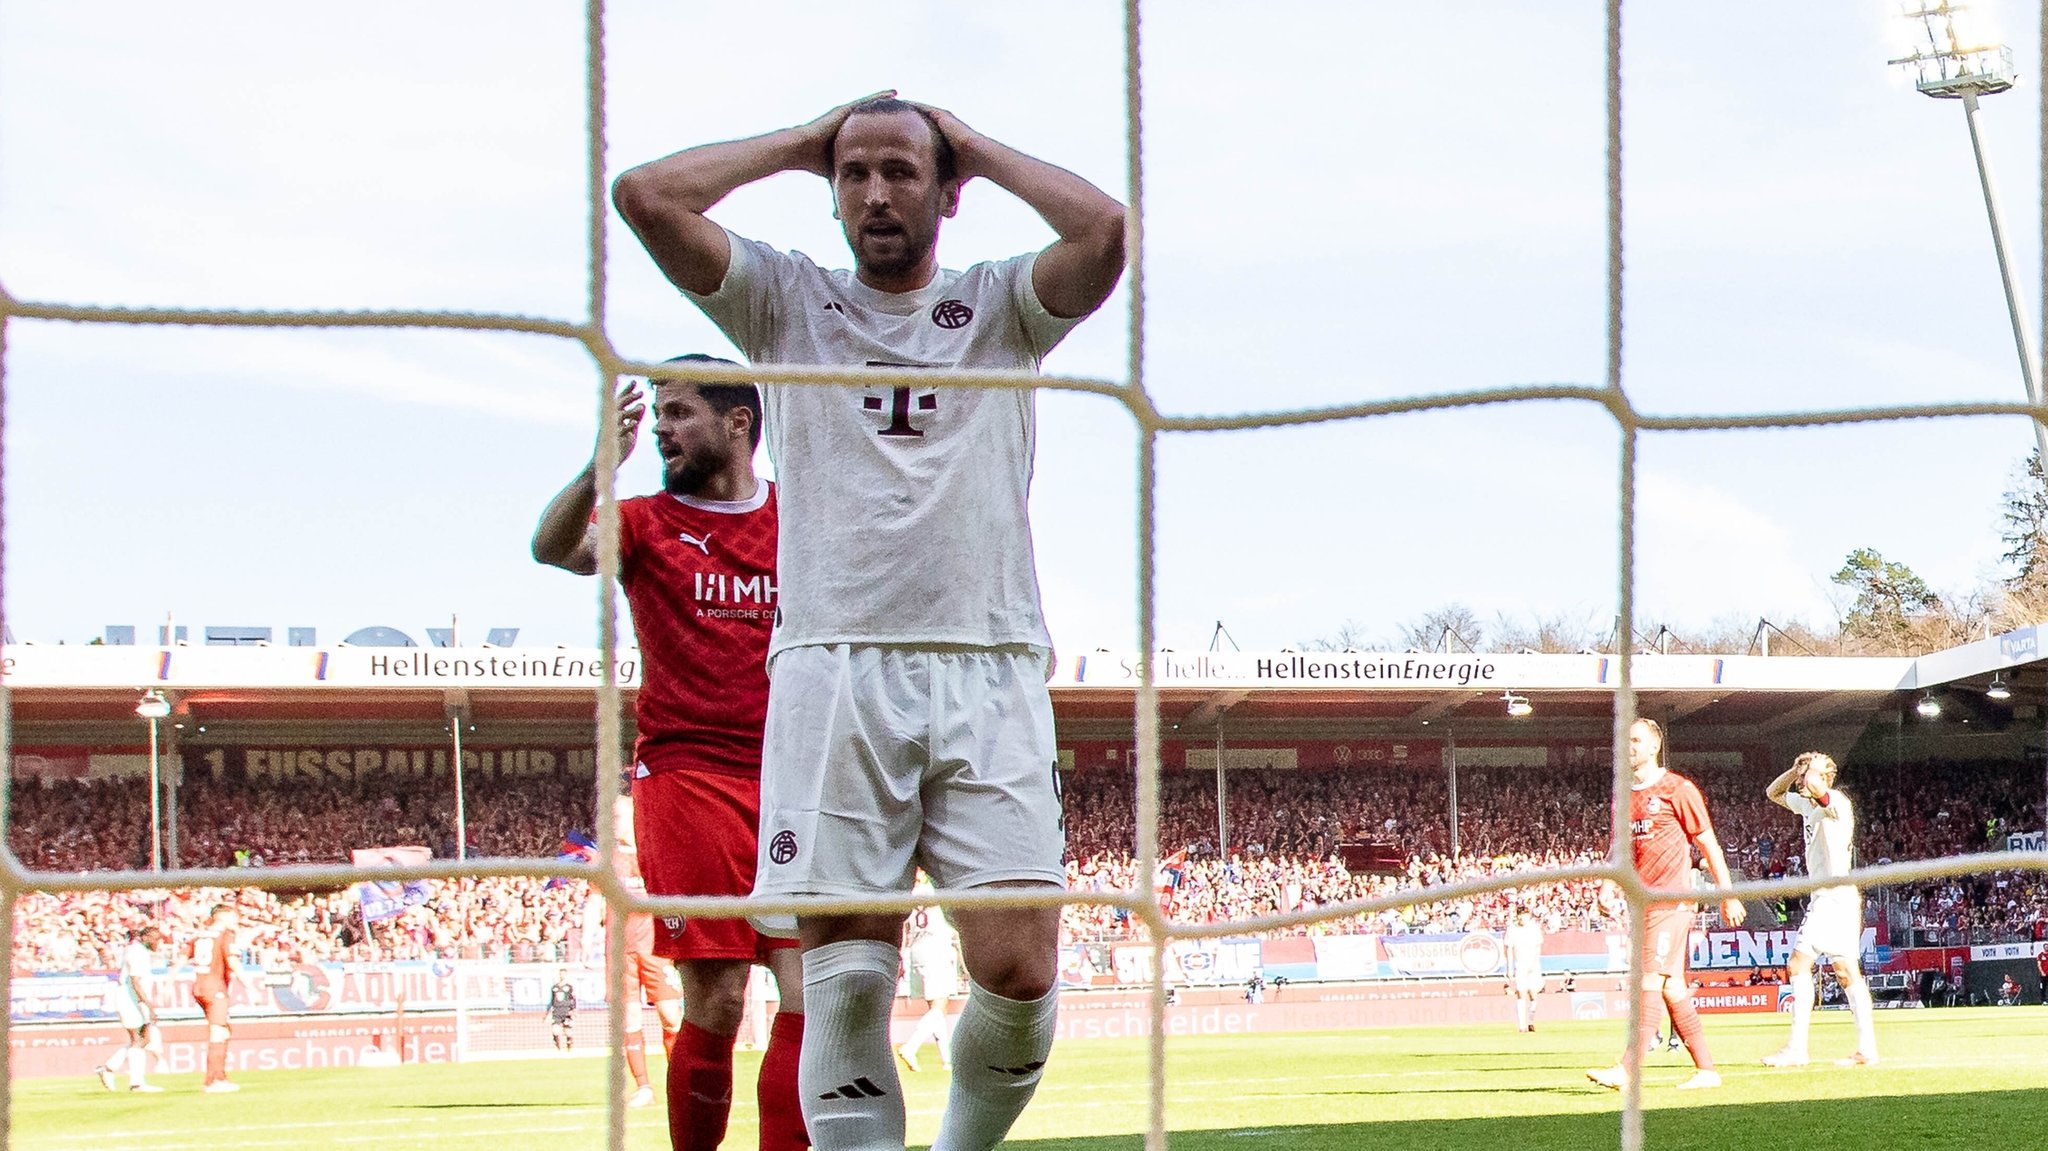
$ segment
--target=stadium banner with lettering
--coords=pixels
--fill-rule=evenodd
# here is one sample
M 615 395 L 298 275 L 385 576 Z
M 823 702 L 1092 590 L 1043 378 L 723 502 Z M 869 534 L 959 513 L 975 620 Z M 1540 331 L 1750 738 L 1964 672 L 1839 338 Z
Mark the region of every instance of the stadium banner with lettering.
M 1505 952 L 1501 937 L 1492 932 L 1470 932 L 1458 934 L 1425 934 L 1381 937 L 1386 963 L 1393 974 L 1401 976 L 1483 976 L 1497 974 L 1503 970 Z
M 1698 969 L 1781 967 L 1789 963 L 1798 932 L 1793 927 L 1760 931 L 1741 929 L 1691 932 L 1690 967 Z M 1876 948 L 1876 930 L 1872 927 L 1864 927 L 1858 948 L 1863 955 L 1872 955 Z
M 186 749 L 193 771 L 206 773 L 216 780 L 265 782 L 369 780 L 388 777 L 443 778 L 452 776 L 453 761 L 449 745 L 357 745 L 318 744 L 286 745 L 209 745 L 203 750 Z M 481 744 L 463 748 L 462 763 L 465 778 L 557 777 L 575 779 L 594 778 L 596 751 L 590 746 L 512 746 Z
M 1376 935 L 1329 935 L 1312 937 L 1314 952 L 1315 978 L 1326 980 L 1372 979 L 1381 976 L 1383 966 L 1380 959 L 1380 937 Z
M 15 644 L 0 650 L 0 676 L 15 687 L 190 688 L 308 687 L 594 689 L 602 680 L 603 658 L 595 649 L 484 648 L 54 645 Z M 1611 655 L 1579 654 L 1335 652 L 1159 652 L 1152 659 L 1155 682 L 1164 687 L 1429 688 L 1471 691 L 1499 690 L 1612 689 L 1618 685 L 1618 661 Z M 1645 654 L 1634 658 L 1634 685 L 1646 689 L 1707 690 L 1717 689 L 1889 691 L 1915 687 L 1924 674 L 1914 659 L 1901 657 L 1784 657 Z M 1134 653 L 1094 652 L 1063 660 L 1051 682 L 1060 687 L 1128 687 L 1138 683 L 1140 660 Z M 641 666 L 637 649 L 621 648 L 615 670 L 621 686 L 636 689 Z
M 566 967 L 581 1009 L 602 1010 L 606 1005 L 604 971 L 579 965 L 438 960 L 379 963 L 312 963 L 237 971 L 230 982 L 231 1012 L 235 1017 L 378 1014 L 394 1013 L 402 1003 L 406 1011 L 451 1011 L 461 1006 L 474 1010 L 541 1011 L 558 973 Z M 116 1019 L 117 972 L 17 975 L 10 983 L 10 1013 L 14 1022 L 109 1021 Z M 195 973 L 190 967 L 157 970 L 155 991 L 165 1020 L 199 1018 L 203 1015 L 190 994 Z
M 2033 958 L 2048 948 L 2048 942 L 2015 942 L 2006 944 L 1975 945 L 1970 948 L 1970 961 L 1975 962 L 1992 962 Z
M 2032 831 L 2007 834 L 2006 839 L 2006 851 L 2037 851 L 2048 850 L 2048 831 Z
M 1259 939 L 1173 940 L 1166 948 L 1166 981 L 1179 985 L 1241 984 L 1262 970 Z M 1117 945 L 1110 949 L 1116 983 L 1129 985 L 1149 982 L 1152 974 L 1153 950 L 1150 944 Z

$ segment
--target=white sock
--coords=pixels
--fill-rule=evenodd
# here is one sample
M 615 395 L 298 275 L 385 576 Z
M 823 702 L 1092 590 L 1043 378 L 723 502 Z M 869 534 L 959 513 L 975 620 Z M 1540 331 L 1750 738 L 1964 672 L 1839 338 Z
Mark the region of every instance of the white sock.
M 799 1086 L 803 1113 L 813 1145 L 821 1151 L 902 1151 L 905 1146 L 905 1109 L 888 1031 L 898 972 L 899 948 L 877 940 L 846 940 L 807 950 L 803 955 L 805 1030 L 799 1062 Z
M 1846 994 L 1858 1034 L 1858 1051 L 1867 1056 L 1877 1056 L 1877 1047 L 1875 1037 L 1872 998 L 1867 983 L 1859 980 Z
M 138 1048 L 129 1048 L 126 1063 L 130 1087 L 144 1085 L 148 1058 L 146 1050 Z
M 990 1151 L 1003 1139 L 1035 1091 L 1054 1040 L 1058 995 L 1056 987 L 1038 1000 L 1026 1002 L 1007 999 L 974 985 L 952 1035 L 953 1071 L 948 1101 L 931 1151 Z
M 124 1046 L 118 1048 L 112 1055 L 105 1060 L 103 1067 L 110 1072 L 118 1072 L 127 1061 L 130 1047 Z
M 1515 998 L 1516 1012 L 1518 1026 L 1525 1029 L 1530 1025 L 1530 1003 L 1526 998 L 1518 994 Z
M 921 1017 L 905 1046 L 915 1050 L 919 1048 L 928 1040 L 936 1042 L 941 1038 L 941 1026 L 939 1020 L 943 1019 L 944 1009 L 940 1006 L 928 1007 L 927 1012 Z
M 1789 1050 L 1802 1053 L 1807 1050 L 1809 1029 L 1815 994 L 1815 981 L 1812 971 L 1791 976 L 1790 983 L 1793 998 L 1791 1037 L 1787 1045 Z

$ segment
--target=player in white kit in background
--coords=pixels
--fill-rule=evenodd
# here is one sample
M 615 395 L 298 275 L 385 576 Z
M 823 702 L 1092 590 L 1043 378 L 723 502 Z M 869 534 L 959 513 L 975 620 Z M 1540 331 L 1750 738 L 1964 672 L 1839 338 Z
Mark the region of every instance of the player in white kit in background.
M 1537 999 L 1544 986 L 1542 963 L 1543 930 L 1528 907 L 1517 908 L 1513 921 L 1504 934 L 1510 975 L 1510 992 L 1515 1000 L 1518 1032 L 1533 1032 Z
M 911 978 L 912 994 L 925 1000 L 926 1010 L 898 1051 L 907 1067 L 914 1072 L 921 1070 L 918 1054 L 927 1041 L 935 1043 L 943 1069 L 951 1066 L 951 1022 L 948 1003 L 958 994 L 957 934 L 944 912 L 938 907 L 923 907 L 912 912 L 906 927 L 906 962 Z M 921 893 L 933 890 L 929 881 L 921 876 L 915 889 Z
M 155 950 L 162 941 L 162 934 L 155 926 L 146 926 L 132 934 L 122 956 L 119 980 L 113 999 L 118 1020 L 130 1039 L 94 1071 L 105 1089 L 114 1090 L 116 1073 L 126 1069 L 130 1092 L 162 1092 L 162 1087 L 146 1082 L 148 1056 L 154 1054 L 161 1058 L 163 1049 L 154 977 Z
M 857 896 L 908 891 L 919 866 L 944 890 L 1061 886 L 1063 845 L 1049 693 L 1050 643 L 1041 615 L 1027 508 L 1036 436 L 1032 390 L 858 386 L 764 386 L 767 441 L 781 481 L 780 614 L 770 653 L 770 698 L 765 738 L 758 894 Z M 614 202 L 659 266 L 754 362 L 1034 370 L 1065 334 L 1107 298 L 1124 269 L 1125 208 L 1082 178 L 993 141 L 941 110 L 896 100 L 890 92 L 839 107 L 800 127 L 687 150 L 628 171 L 615 182 Z M 899 1151 L 906 1145 L 904 1104 L 888 1033 L 905 916 L 803 916 L 807 1017 L 799 1081 L 809 1133 L 822 1150 Z M 933 1151 L 982 1151 L 1000 1142 L 1035 1090 L 1055 1033 L 1059 912 L 1053 908 L 956 912 L 971 989 L 953 1037 L 954 1075 Z M 856 269 L 827 272 L 805 257 L 731 234 L 703 214 L 736 188 L 788 170 L 826 177 Z M 1058 238 L 1041 251 L 951 272 L 936 262 L 938 224 L 958 210 L 961 184 L 978 177 L 1005 189 L 1037 212 Z
M 1762 1060 L 1766 1065 L 1782 1067 L 1808 1063 L 1808 1036 L 1815 995 L 1814 967 L 1817 956 L 1827 955 L 1850 1007 L 1859 1039 L 1853 1055 L 1836 1061 L 1838 1066 L 1866 1066 L 1878 1063 L 1871 994 L 1859 968 L 1862 922 L 1860 894 L 1852 884 L 1821 888 L 1812 893 L 1787 967 L 1792 996 L 1792 1033 L 1785 1047 Z M 1767 785 L 1766 797 L 1802 816 L 1807 871 L 1816 879 L 1846 875 L 1851 868 L 1855 813 L 1847 796 L 1833 787 L 1838 769 L 1832 758 L 1816 750 L 1798 755 L 1791 768 Z

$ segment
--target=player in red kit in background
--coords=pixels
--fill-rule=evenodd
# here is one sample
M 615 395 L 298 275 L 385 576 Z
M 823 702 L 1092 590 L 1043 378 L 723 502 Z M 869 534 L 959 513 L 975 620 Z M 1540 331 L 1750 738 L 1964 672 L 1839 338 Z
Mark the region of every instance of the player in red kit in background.
M 635 707 L 637 738 L 631 790 L 639 865 L 647 890 L 654 895 L 746 895 L 752 891 L 757 853 L 762 735 L 767 703 L 766 655 L 776 609 L 777 500 L 774 486 L 756 477 L 751 463 L 760 438 L 761 403 L 752 384 L 672 382 L 653 386 L 654 435 L 664 462 L 663 493 L 619 501 L 619 577 L 629 604 L 643 671 Z M 677 961 L 684 988 L 684 1022 L 669 1057 L 667 1089 L 671 1141 L 676 1151 L 712 1151 L 723 1139 L 730 1111 L 734 1049 L 752 963 L 764 963 L 775 976 L 781 997 L 758 1080 L 762 1149 L 784 1151 L 809 1145 L 796 1090 L 803 1020 L 801 958 L 791 942 L 762 936 L 744 919 L 655 920 L 655 953 Z M 597 571 L 595 459 L 546 508 L 532 542 L 535 560 L 587 576 Z M 619 459 L 629 455 L 645 412 L 641 393 L 631 385 L 619 397 Z M 694 354 L 670 362 L 730 362 Z
M 1654 889 L 1690 889 L 1693 884 L 1693 850 L 1696 846 L 1718 888 L 1728 888 L 1732 881 L 1701 792 L 1693 782 L 1664 767 L 1663 729 L 1654 720 L 1638 719 L 1629 728 L 1628 755 L 1634 778 L 1629 801 L 1635 865 L 1644 883 Z M 1697 903 L 1650 904 L 1645 911 L 1644 949 L 1638 961 L 1641 974 L 1641 1033 L 1636 1040 L 1647 1052 L 1665 1013 L 1696 1064 L 1695 1075 L 1679 1085 L 1683 1090 L 1719 1087 L 1720 1082 L 1687 981 L 1691 930 L 1698 912 Z M 1628 1085 L 1625 1062 L 1588 1072 L 1588 1078 L 1617 1091 Z M 1731 927 L 1740 926 L 1745 914 L 1741 902 L 1729 898 L 1721 903 L 1722 918 Z
M 230 1037 L 229 1015 L 231 959 L 239 916 L 233 907 L 223 904 L 212 908 L 204 930 L 191 941 L 189 958 L 196 972 L 193 988 L 194 998 L 209 1026 L 203 1090 L 209 1094 L 238 1091 L 240 1086 L 227 1078 L 227 1048 Z

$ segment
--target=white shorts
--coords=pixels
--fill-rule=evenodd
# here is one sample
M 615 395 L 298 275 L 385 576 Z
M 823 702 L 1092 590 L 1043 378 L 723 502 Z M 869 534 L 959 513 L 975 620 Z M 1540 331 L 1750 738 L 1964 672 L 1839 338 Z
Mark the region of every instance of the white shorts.
M 1810 897 L 1804 918 L 1795 941 L 1794 950 L 1855 961 L 1860 958 L 1862 923 L 1860 896 L 1854 887 L 1819 889 Z
M 909 891 L 920 866 L 942 890 L 970 888 L 1009 880 L 1064 885 L 1064 835 L 1045 653 L 1031 648 L 919 650 L 892 646 L 800 646 L 777 653 L 772 662 L 764 744 L 756 895 L 855 895 Z
M 113 1003 L 120 1026 L 125 1030 L 132 1032 L 142 1029 L 149 1021 L 149 1016 L 141 1004 L 125 990 L 117 990 L 110 998 Z
M 1543 972 L 1539 969 L 1534 971 L 1518 970 L 1513 975 L 1513 986 L 1516 993 L 1530 995 L 1542 993 L 1545 982 Z
M 927 962 L 914 955 L 911 956 L 910 971 L 913 977 L 912 993 L 926 1000 L 933 1001 L 949 1000 L 957 996 L 960 990 L 957 966 L 950 953 L 942 960 L 935 957 Z

